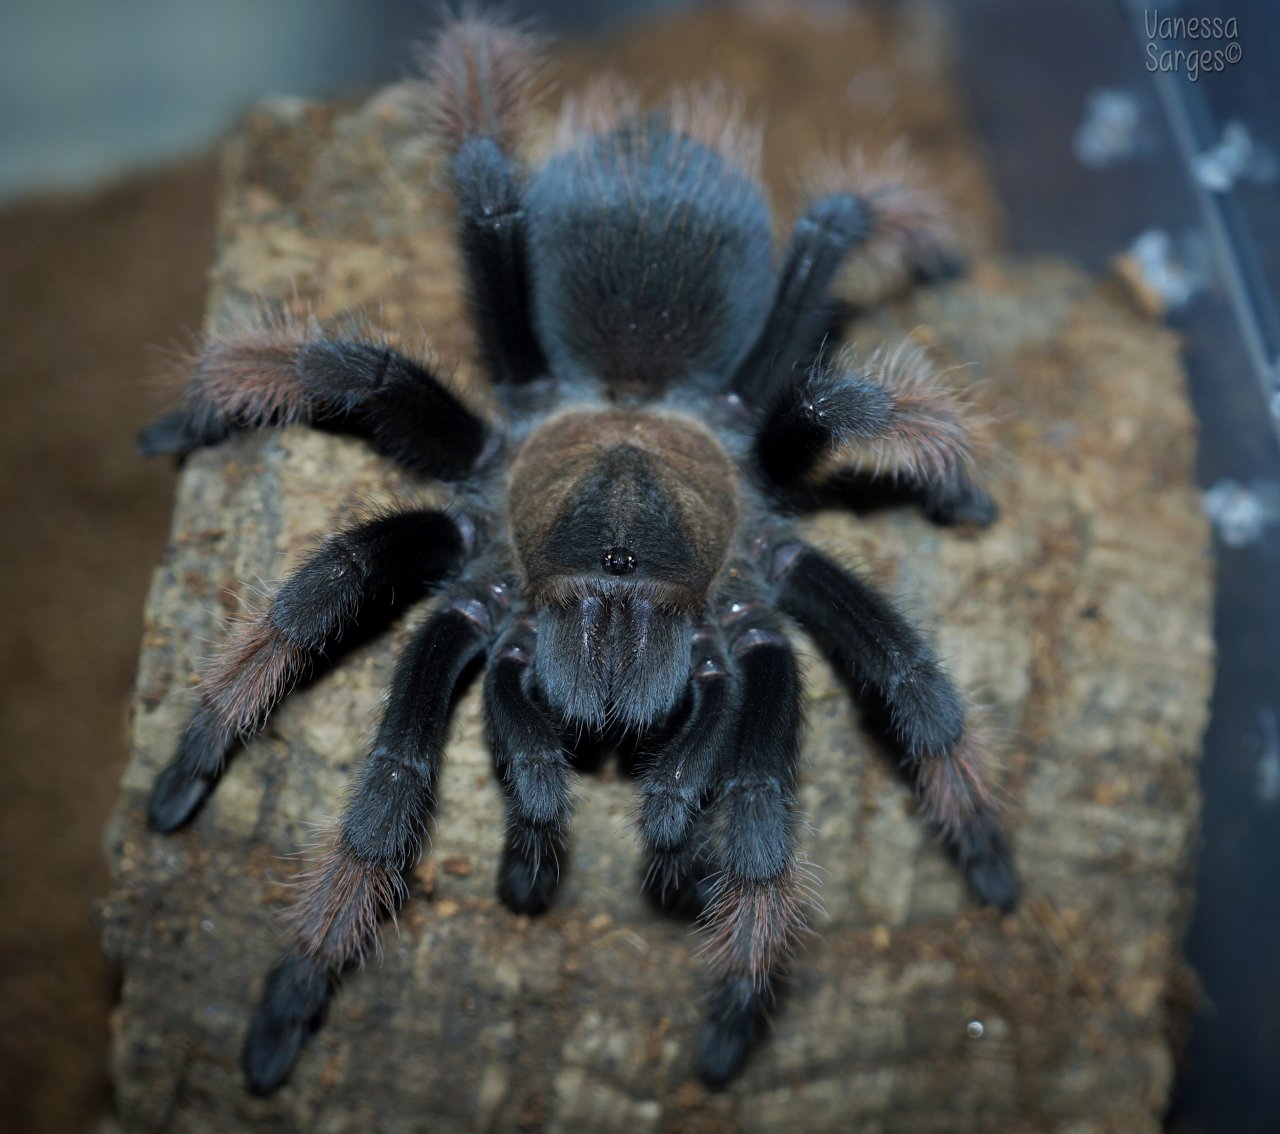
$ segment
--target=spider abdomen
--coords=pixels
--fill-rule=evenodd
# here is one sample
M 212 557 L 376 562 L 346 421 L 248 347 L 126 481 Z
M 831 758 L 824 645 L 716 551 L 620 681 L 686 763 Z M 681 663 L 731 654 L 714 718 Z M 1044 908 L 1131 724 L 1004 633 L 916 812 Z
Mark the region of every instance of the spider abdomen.
M 575 148 L 554 157 L 529 183 L 526 200 L 534 265 L 533 300 L 538 330 L 554 371 L 599 379 L 615 394 L 644 398 L 660 395 L 670 385 L 703 379 L 724 379 L 750 346 L 766 316 L 774 288 L 769 212 L 756 183 L 721 153 L 688 136 L 671 131 L 662 113 L 643 120 L 632 120 L 607 133 L 588 137 Z

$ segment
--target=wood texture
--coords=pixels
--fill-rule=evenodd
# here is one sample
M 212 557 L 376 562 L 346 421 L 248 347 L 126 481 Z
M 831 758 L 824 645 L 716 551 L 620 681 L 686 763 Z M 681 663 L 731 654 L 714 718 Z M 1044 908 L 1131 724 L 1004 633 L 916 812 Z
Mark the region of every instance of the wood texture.
M 658 85 L 715 74 L 769 110 L 765 165 L 783 225 L 794 207 L 793 170 L 812 149 L 901 129 L 955 198 L 978 258 L 969 278 L 874 312 L 849 328 L 860 346 L 914 336 L 972 386 L 996 437 L 985 466 L 1004 515 L 981 535 L 939 531 L 911 510 L 821 514 L 806 522 L 811 537 L 903 598 L 985 713 L 999 759 L 1026 897 L 1007 919 L 975 908 L 838 681 L 805 643 L 808 717 L 800 790 L 821 904 L 769 1039 L 728 1092 L 706 1093 L 691 1076 L 703 975 L 689 928 L 659 917 L 639 895 L 630 784 L 609 769 L 582 782 L 571 859 L 552 911 L 535 921 L 511 916 L 493 896 L 503 811 L 471 691 L 454 723 L 430 856 L 412 873 L 412 894 L 379 962 L 349 981 L 289 1086 L 267 1101 L 245 1095 L 236 1068 L 248 1012 L 283 938 L 277 917 L 318 826 L 334 815 L 414 616 L 290 699 L 234 765 L 193 829 L 165 839 L 144 830 L 145 796 L 183 729 L 198 661 L 223 634 L 221 620 L 329 528 L 369 499 L 442 499 L 349 440 L 297 429 L 238 440 L 192 458 L 183 471 L 170 550 L 153 583 L 134 707 L 135 749 L 109 839 L 116 888 L 100 909 L 107 949 L 124 968 L 112 1063 L 121 1117 L 129 1130 L 957 1131 L 1156 1131 L 1172 1073 L 1167 1001 L 1181 971 L 1179 947 L 1198 800 L 1195 769 L 1211 674 L 1209 538 L 1191 481 L 1194 432 L 1173 334 L 1141 318 L 1121 287 L 1057 262 L 1018 263 L 992 256 L 999 214 L 945 75 L 945 36 L 929 19 L 758 4 L 741 13 L 709 12 L 635 31 L 616 45 L 563 55 L 567 89 L 602 64 Z M 361 305 L 393 332 L 426 339 L 478 398 L 447 197 L 413 123 L 411 90 L 399 85 L 348 108 L 279 101 L 253 112 L 228 154 L 211 317 L 259 297 L 300 297 L 323 316 Z M 536 116 L 534 147 L 551 132 L 550 113 Z

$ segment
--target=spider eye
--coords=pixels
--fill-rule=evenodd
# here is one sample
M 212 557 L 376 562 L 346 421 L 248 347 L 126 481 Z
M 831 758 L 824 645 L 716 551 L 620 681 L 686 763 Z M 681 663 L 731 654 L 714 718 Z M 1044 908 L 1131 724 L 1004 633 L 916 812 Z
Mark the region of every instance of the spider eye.
M 602 557 L 601 565 L 603 570 L 615 576 L 629 575 L 635 572 L 637 568 L 637 558 L 627 547 L 614 547 L 605 552 Z

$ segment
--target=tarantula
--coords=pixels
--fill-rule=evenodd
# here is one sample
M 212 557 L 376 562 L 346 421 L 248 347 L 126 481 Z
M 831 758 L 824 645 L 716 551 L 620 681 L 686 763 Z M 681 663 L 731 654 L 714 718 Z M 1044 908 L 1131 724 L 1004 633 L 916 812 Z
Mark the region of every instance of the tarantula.
M 927 820 L 949 845 L 977 899 L 1008 911 L 1018 886 L 965 703 L 924 639 L 883 595 L 799 539 L 790 518 L 836 470 L 905 483 L 939 522 L 991 522 L 995 506 L 971 475 L 971 444 L 960 401 L 939 387 L 920 352 L 875 357 L 863 365 L 822 351 L 835 273 L 853 255 L 927 281 L 955 266 L 946 232 L 926 193 L 856 163 L 807 206 L 775 265 L 769 211 L 754 172 L 759 139 L 723 99 L 683 100 L 653 111 L 604 88 L 563 114 L 557 146 L 541 168 L 526 172 L 513 146 L 536 69 L 537 43 L 521 28 L 475 15 L 451 19 L 430 49 L 425 87 L 451 179 L 479 342 L 502 416 L 493 422 L 476 413 L 431 367 L 370 334 L 314 334 L 300 322 L 269 320 L 209 339 L 181 405 L 142 433 L 144 452 L 182 453 L 242 430 L 299 421 L 355 432 L 418 473 L 457 485 L 456 507 L 386 511 L 328 537 L 282 583 L 267 607 L 241 625 L 204 672 L 192 721 L 150 798 L 150 826 L 168 834 L 188 823 L 217 784 L 231 746 L 251 739 L 297 679 L 331 647 L 374 597 L 425 585 L 440 589 L 434 609 L 399 659 L 383 715 L 331 842 L 293 912 L 294 943 L 269 974 L 243 1050 L 250 1089 L 265 1094 L 284 1082 L 339 983 L 407 894 L 402 874 L 420 853 L 453 697 L 472 664 L 483 659 L 485 728 L 506 798 L 506 839 L 497 892 L 511 910 L 536 914 L 550 902 L 569 825 L 574 737 L 640 739 L 650 758 L 638 768 L 638 825 L 647 861 L 646 885 L 664 906 L 698 915 L 707 930 L 714 978 L 697 1060 L 702 1079 L 719 1086 L 735 1075 L 758 1038 L 790 945 L 802 926 L 805 870 L 797 863 L 796 785 L 802 690 L 786 619 L 805 627 L 839 671 L 882 706 Z

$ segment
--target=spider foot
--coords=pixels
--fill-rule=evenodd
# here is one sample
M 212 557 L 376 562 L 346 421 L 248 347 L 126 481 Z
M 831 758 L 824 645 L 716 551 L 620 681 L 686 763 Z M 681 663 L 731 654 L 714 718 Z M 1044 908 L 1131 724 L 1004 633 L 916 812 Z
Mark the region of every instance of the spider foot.
M 954 526 L 969 525 L 981 528 L 989 527 L 998 517 L 999 509 L 993 497 L 981 486 L 971 481 L 966 480 L 943 491 L 929 492 L 924 505 L 924 512 L 928 519 L 941 526 Z
M 549 906 L 551 898 L 559 882 L 559 868 L 556 855 L 551 851 L 531 858 L 520 848 L 509 843 L 504 850 L 499 869 L 498 894 L 502 902 L 512 911 L 519 914 L 534 915 L 542 912 Z
M 695 920 L 701 917 L 714 898 L 720 866 L 702 853 L 691 854 L 686 847 L 682 850 L 652 850 L 649 856 L 644 883 L 644 888 L 654 903 L 665 912 L 682 919 Z
M 961 278 L 968 273 L 969 261 L 967 256 L 953 248 L 939 248 L 929 262 L 913 267 L 912 275 L 915 282 L 921 284 L 941 283 Z
M 714 895 L 714 880 L 710 878 L 697 878 L 689 877 L 667 885 L 651 887 L 649 891 L 652 898 L 663 911 L 684 919 L 695 920 L 702 916 Z
M 193 775 L 181 764 L 174 762 L 167 766 L 157 777 L 148 806 L 148 823 L 153 832 L 169 835 L 187 825 L 194 817 L 216 786 L 218 777 L 198 774 Z
M 761 994 L 752 978 L 739 977 L 719 987 L 713 995 L 709 1016 L 700 1035 L 697 1066 L 700 1079 L 709 1087 L 718 1088 L 725 1086 L 740 1072 L 750 1052 L 764 1032 L 765 1020 Z
M 157 833 L 169 834 L 185 826 L 193 819 L 215 788 L 222 773 L 228 746 L 228 735 L 203 706 L 196 713 L 183 737 L 177 754 L 156 778 L 148 808 L 149 827 Z
M 1011 851 L 1004 833 L 994 819 L 989 819 L 962 834 L 957 846 L 959 864 L 974 897 L 983 904 L 994 907 L 1002 913 L 1008 913 L 1016 906 L 1019 894 L 1019 885 L 1013 864 Z
M 273 1093 L 287 1080 L 305 1043 L 322 1022 L 334 988 L 333 978 L 324 962 L 290 953 L 277 962 L 268 977 L 264 991 L 252 1017 L 242 1057 L 242 1068 L 250 1093 L 261 1096 Z
M 210 415 L 202 419 L 183 406 L 158 417 L 139 432 L 136 441 L 138 452 L 143 456 L 184 455 L 195 449 L 215 444 L 229 437 L 231 430 Z

